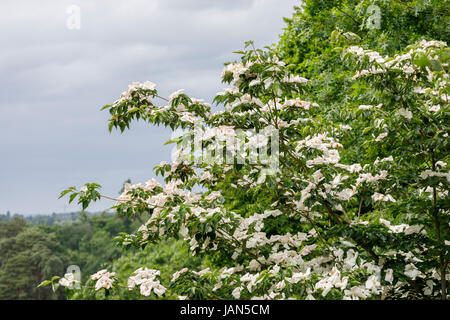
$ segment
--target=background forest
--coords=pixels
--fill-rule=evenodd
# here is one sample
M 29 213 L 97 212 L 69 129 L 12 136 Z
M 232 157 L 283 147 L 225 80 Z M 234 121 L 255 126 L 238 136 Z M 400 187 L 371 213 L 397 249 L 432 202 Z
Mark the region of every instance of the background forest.
M 19 215 L 0 215 L 0 299 L 65 299 L 65 293 L 62 289 L 55 292 L 49 287 L 37 288 L 38 284 L 56 274 L 64 274 L 68 265 L 79 265 L 81 272 L 81 276 L 83 280 L 100 269 L 103 265 L 113 263 L 116 272 L 126 274 L 135 269 L 140 265 L 144 265 L 164 269 L 166 273 L 166 278 L 178 268 L 182 267 L 187 261 L 192 268 L 201 265 L 201 259 L 188 256 L 187 251 L 181 242 L 172 241 L 156 246 L 150 246 L 141 251 L 133 250 L 128 251 L 126 255 L 121 256 L 121 248 L 110 240 L 120 232 L 130 232 L 140 225 L 140 221 L 133 221 L 125 217 L 108 213 L 90 214 L 82 212 L 78 213 L 34 216 L 25 218 Z

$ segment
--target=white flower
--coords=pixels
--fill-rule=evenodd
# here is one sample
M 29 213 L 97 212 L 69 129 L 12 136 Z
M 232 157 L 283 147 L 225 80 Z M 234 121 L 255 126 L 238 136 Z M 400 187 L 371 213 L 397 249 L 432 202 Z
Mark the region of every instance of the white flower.
M 295 284 L 302 280 L 306 279 L 310 276 L 311 272 L 311 268 L 309 268 L 303 273 L 299 272 L 293 273 L 292 277 L 290 278 L 286 278 L 286 280 L 292 284 Z
M 390 282 L 388 283 L 392 283 L 393 279 L 393 270 L 391 269 L 387 269 L 386 272 L 385 277 L 385 281 Z
M 232 295 L 235 299 L 239 299 L 240 298 L 240 294 L 243 288 L 241 287 L 237 287 L 232 291 Z
M 159 282 L 160 281 L 153 281 L 149 280 L 144 282 L 140 285 L 140 293 L 145 296 L 149 296 L 153 290 L 155 294 L 157 294 L 159 296 L 163 295 L 165 293 L 166 289 L 166 288 L 162 286 Z
M 427 296 L 431 295 L 433 291 L 434 283 L 432 280 L 427 280 L 426 282 L 427 286 L 423 289 L 424 293 L 424 295 L 428 295 Z
M 399 109 L 398 109 L 397 113 L 402 116 L 408 119 L 409 120 L 411 120 L 413 115 L 412 112 L 407 109 L 401 108 Z
M 401 69 L 405 72 L 403 73 L 410 74 L 414 73 L 414 68 L 413 70 L 412 66 L 405 66 Z
M 374 108 L 378 108 L 378 109 L 382 107 L 382 104 L 379 104 L 375 106 L 373 105 L 360 105 L 358 108 L 358 110 L 368 110 Z
M 450 184 L 450 172 L 438 172 L 430 170 L 424 170 L 420 175 L 420 176 L 422 179 L 426 179 L 426 178 L 435 176 L 440 177 L 445 177 Z
M 355 191 L 349 188 L 347 188 L 343 190 L 336 194 L 336 196 L 339 200 L 348 201 L 355 193 Z
M 160 186 L 159 182 L 153 178 L 151 179 L 146 182 L 145 189 L 151 191 L 155 188 L 155 187 Z
M 105 269 L 99 271 L 93 275 L 91 275 L 91 279 L 93 280 L 97 280 L 96 284 L 95 285 L 95 290 L 98 290 L 102 288 L 109 289 L 111 288 L 114 281 L 113 277 L 115 276 L 115 272 L 109 272 Z
M 358 257 L 358 252 L 357 252 L 352 249 L 351 249 L 347 251 L 347 255 L 345 261 L 344 259 L 345 268 L 348 270 L 352 270 L 356 268 L 356 261 Z
M 396 201 L 392 196 L 388 194 L 389 195 L 384 195 L 380 193 L 374 193 L 372 196 L 372 200 L 376 202 L 380 201 L 387 202 L 387 201 L 396 202 Z
M 423 231 L 423 226 L 419 225 L 412 225 L 414 226 L 410 226 L 406 227 L 405 232 L 404 230 L 405 235 L 407 235 L 416 233 L 425 232 L 426 235 L 426 231 L 424 229 Z
M 181 118 L 179 119 L 182 121 L 193 123 L 194 123 L 199 120 L 198 118 L 191 113 L 185 112 Z
M 261 80 L 259 79 L 256 79 L 252 80 L 249 84 L 249 86 L 253 86 L 261 83 Z
M 91 279 L 93 280 L 97 280 L 101 278 L 102 275 L 103 277 L 103 275 L 108 273 L 107 270 L 108 269 L 103 269 L 92 275 L 91 274 Z
M 158 194 L 156 195 L 155 195 L 146 200 L 147 203 L 152 207 L 163 207 L 167 200 L 166 196 L 163 194 Z
M 367 280 L 365 284 L 366 289 L 371 290 L 373 293 L 377 294 L 379 293 L 379 289 L 381 285 L 377 276 L 378 275 L 371 275 Z
M 111 288 L 114 281 L 114 279 L 112 279 L 106 276 L 102 276 L 96 283 L 95 288 L 95 290 L 98 290 L 102 288 L 109 289 Z
M 171 105 L 171 102 L 184 92 L 184 89 L 181 89 L 177 91 L 172 93 L 172 94 L 169 95 L 169 105 Z
M 158 282 L 158 284 L 157 284 L 153 287 L 153 291 L 154 291 L 156 295 L 160 296 L 164 294 L 166 292 L 166 288 L 163 286 Z
M 380 141 L 386 137 L 387 137 L 388 134 L 385 132 L 382 133 L 376 137 L 375 141 Z
M 256 260 L 254 259 L 250 261 L 248 268 L 251 271 L 255 271 L 260 270 L 261 266 L 261 264 Z
M 231 63 L 224 67 L 221 77 L 223 78 L 227 72 L 231 72 L 233 75 L 233 82 L 234 80 L 236 86 L 238 86 L 240 82 L 240 75 L 245 73 L 248 69 L 251 66 L 252 62 L 248 62 L 245 66 L 240 62 L 238 63 Z
M 434 105 L 428 108 L 430 109 L 427 109 L 431 112 L 438 112 L 440 109 L 440 105 Z
M 184 225 L 181 226 L 179 231 L 181 235 L 185 238 L 187 237 L 189 233 L 189 229 Z
M 156 84 L 153 83 L 149 81 L 146 81 L 141 85 L 143 89 L 152 90 L 154 90 L 156 88 Z
M 217 199 L 221 197 L 221 193 L 217 191 L 212 191 L 209 195 L 205 197 L 205 200 L 212 201 Z
M 215 284 L 215 285 L 213 289 L 213 291 L 216 291 L 222 287 L 222 283 L 219 283 Z
M 193 271 L 196 275 L 201 277 L 202 276 L 206 274 L 211 273 L 211 272 L 210 268 L 205 268 L 207 269 L 204 269 L 200 271 L 197 272 Z
M 322 296 L 325 297 L 331 289 L 334 286 L 328 281 L 322 281 L 323 279 L 322 280 L 317 283 L 316 282 L 315 288 L 316 290 L 320 289 L 324 290 L 322 292 Z
M 279 291 L 283 290 L 286 286 L 286 284 L 284 280 L 283 280 L 279 282 L 275 285 L 275 290 L 278 291 Z
M 438 161 L 435 163 L 436 165 L 437 166 L 445 167 L 446 166 L 446 162 L 442 161 Z
M 352 46 L 348 48 L 347 47 L 347 52 L 353 54 L 359 55 L 363 55 L 364 53 L 364 49 L 360 48 L 362 47 L 356 46 Z
M 211 180 L 213 178 L 212 174 L 208 171 L 205 171 L 200 178 L 200 180 Z
M 308 79 L 295 75 L 291 74 L 289 75 L 291 76 L 283 78 L 282 82 L 299 83 L 307 83 L 308 81 Z
M 370 296 L 370 293 L 365 287 L 355 286 L 346 291 L 345 289 L 344 294 L 347 296 L 349 296 L 356 299 L 362 298 L 363 299 L 368 298 L 366 297 Z
M 394 161 L 393 157 L 391 156 L 384 158 L 380 160 L 378 160 L 378 157 L 375 161 L 374 164 L 377 165 L 377 164 L 390 161 L 390 162 Z
M 352 127 L 348 125 L 339 125 L 340 128 L 344 130 L 352 130 Z
M 324 290 L 322 291 L 322 295 L 324 298 L 333 287 L 339 288 L 342 290 L 346 288 L 348 281 L 348 277 L 345 277 L 341 279 L 340 275 L 340 271 L 335 267 L 333 267 L 328 276 L 323 278 L 318 282 L 314 285 L 316 290 L 320 289 Z
M 415 280 L 416 277 L 422 273 L 416 268 L 414 264 L 412 264 L 412 263 L 405 266 L 405 270 L 404 274 L 409 277 L 413 280 Z

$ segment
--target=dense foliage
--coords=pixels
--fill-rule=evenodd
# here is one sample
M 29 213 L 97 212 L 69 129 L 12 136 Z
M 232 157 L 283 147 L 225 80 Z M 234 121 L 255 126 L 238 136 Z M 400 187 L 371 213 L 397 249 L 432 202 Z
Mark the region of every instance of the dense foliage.
M 403 50 L 409 45 L 423 39 L 447 41 L 450 37 L 450 19 L 448 19 L 450 6 L 448 1 L 410 0 L 341 0 L 337 1 L 317 0 L 304 0 L 304 5 L 296 8 L 292 18 L 284 18 L 287 25 L 280 39 L 279 44 L 281 59 L 291 66 L 293 72 L 301 74 L 311 80 L 311 90 L 307 95 L 312 97 L 327 110 L 327 116 L 334 116 L 346 105 L 353 102 L 352 95 L 361 95 L 363 90 L 368 87 L 357 85 L 351 80 L 353 69 L 342 63 L 341 52 L 342 47 L 353 45 L 357 45 L 380 52 L 381 55 L 392 55 Z
M 16 219 L 12 221 L 0 223 L 0 299 L 54 299 L 57 297 L 48 287 L 43 290 L 39 290 L 37 286 L 41 281 L 55 274 L 59 274 L 64 271 L 65 258 L 62 253 L 61 248 L 57 242 L 55 234 L 45 232 L 37 227 L 26 227 L 23 219 Z
M 61 291 L 56 294 L 49 288 L 38 289 L 36 285 L 56 274 L 64 274 L 69 265 L 79 265 L 82 279 L 100 268 L 105 263 L 110 263 L 116 258 L 121 256 L 121 248 L 111 242 L 111 238 L 124 231 L 130 232 L 139 222 L 131 223 L 120 217 L 112 215 L 91 215 L 74 213 L 67 215 L 62 214 L 44 215 L 24 218 L 17 215 L 10 217 L 3 215 L 5 221 L 0 223 L 0 299 L 63 299 L 66 295 Z
M 160 268 L 152 261 L 143 260 L 128 271 L 127 277 L 116 265 L 93 274 L 79 291 L 73 287 L 79 284 L 70 273 L 57 281 L 72 295 L 96 298 L 124 298 L 137 293 L 149 298 L 212 299 L 389 299 L 448 298 L 450 248 L 449 173 L 449 106 L 448 66 L 450 51 L 446 43 L 439 40 L 448 36 L 448 26 L 437 18 L 448 13 L 445 3 L 429 1 L 308 1 L 290 20 L 278 48 L 255 49 L 248 41 L 239 61 L 225 65 L 222 81 L 232 86 L 215 95 L 214 102 L 222 108 L 214 113 L 210 104 L 188 96 L 180 89 L 166 99 L 159 96 L 154 83 L 132 83 L 116 102 L 105 107 L 111 114 L 109 128 L 124 131 L 136 118 L 158 125 L 185 129 L 182 136 L 169 142 L 177 144 L 179 151 L 172 164 L 162 163 L 154 169 L 166 180 L 164 186 L 153 179 L 143 184 L 127 184 L 114 206 L 117 214 L 129 217 L 146 215 L 148 219 L 134 233 L 124 233 L 115 239 L 126 249 L 147 247 L 170 239 L 183 239 L 194 256 L 206 256 L 203 262 L 186 262 L 168 281 L 166 267 Z M 62 192 L 85 208 L 102 197 L 99 184 L 89 183 L 79 189 L 72 187 Z M 377 4 L 383 19 L 379 28 L 366 28 L 368 7 Z M 158 106 L 157 99 L 168 102 L 166 106 Z

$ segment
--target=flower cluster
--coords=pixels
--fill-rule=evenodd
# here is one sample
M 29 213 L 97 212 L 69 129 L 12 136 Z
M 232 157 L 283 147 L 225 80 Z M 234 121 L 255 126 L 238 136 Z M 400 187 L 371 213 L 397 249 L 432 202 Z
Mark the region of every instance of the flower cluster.
M 158 296 L 162 296 L 166 291 L 166 287 L 162 286 L 160 282 L 157 278 L 161 273 L 157 270 L 145 268 L 139 268 L 134 272 L 134 276 L 131 276 L 128 280 L 128 288 L 131 290 L 138 286 L 139 286 L 141 295 L 148 296 L 153 292 Z
M 95 290 L 99 290 L 102 288 L 107 289 L 111 289 L 115 280 L 114 278 L 115 274 L 115 272 L 109 272 L 105 269 L 103 269 L 92 275 L 91 274 L 91 279 L 96 281 L 95 288 Z

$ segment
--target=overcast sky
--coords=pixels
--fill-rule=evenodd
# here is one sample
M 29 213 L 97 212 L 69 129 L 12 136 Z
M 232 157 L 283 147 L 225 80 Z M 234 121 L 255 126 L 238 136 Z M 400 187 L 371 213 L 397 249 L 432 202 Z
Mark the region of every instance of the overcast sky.
M 245 41 L 253 39 L 258 47 L 276 43 L 284 25 L 282 18 L 291 16 L 294 5 L 299 5 L 299 0 L 130 0 L 124 1 L 38 0 L 1 0 L 0 5 L 0 146 L 1 153 L 0 186 L 0 213 L 6 212 L 28 214 L 76 211 L 78 206 L 67 206 L 67 199 L 57 199 L 61 190 L 70 186 L 80 186 L 86 182 L 96 182 L 102 185 L 104 194 L 116 196 L 124 180 L 131 178 L 134 183 L 143 182 L 154 176 L 152 168 L 163 160 L 170 161 L 171 147 L 162 145 L 171 135 L 170 130 L 136 122 L 132 129 L 121 134 L 107 131 L 108 112 L 99 110 L 102 106 L 115 101 L 131 82 L 149 80 L 156 83 L 161 96 L 183 88 L 191 96 L 209 101 L 223 87 L 219 78 L 224 62 L 234 60 L 233 51 L 242 49 Z M 72 4 L 80 8 L 80 28 L 69 29 L 67 21 L 74 22 L 75 11 L 67 11 Z M 88 209 L 92 211 L 105 209 L 112 204 L 103 201 Z

